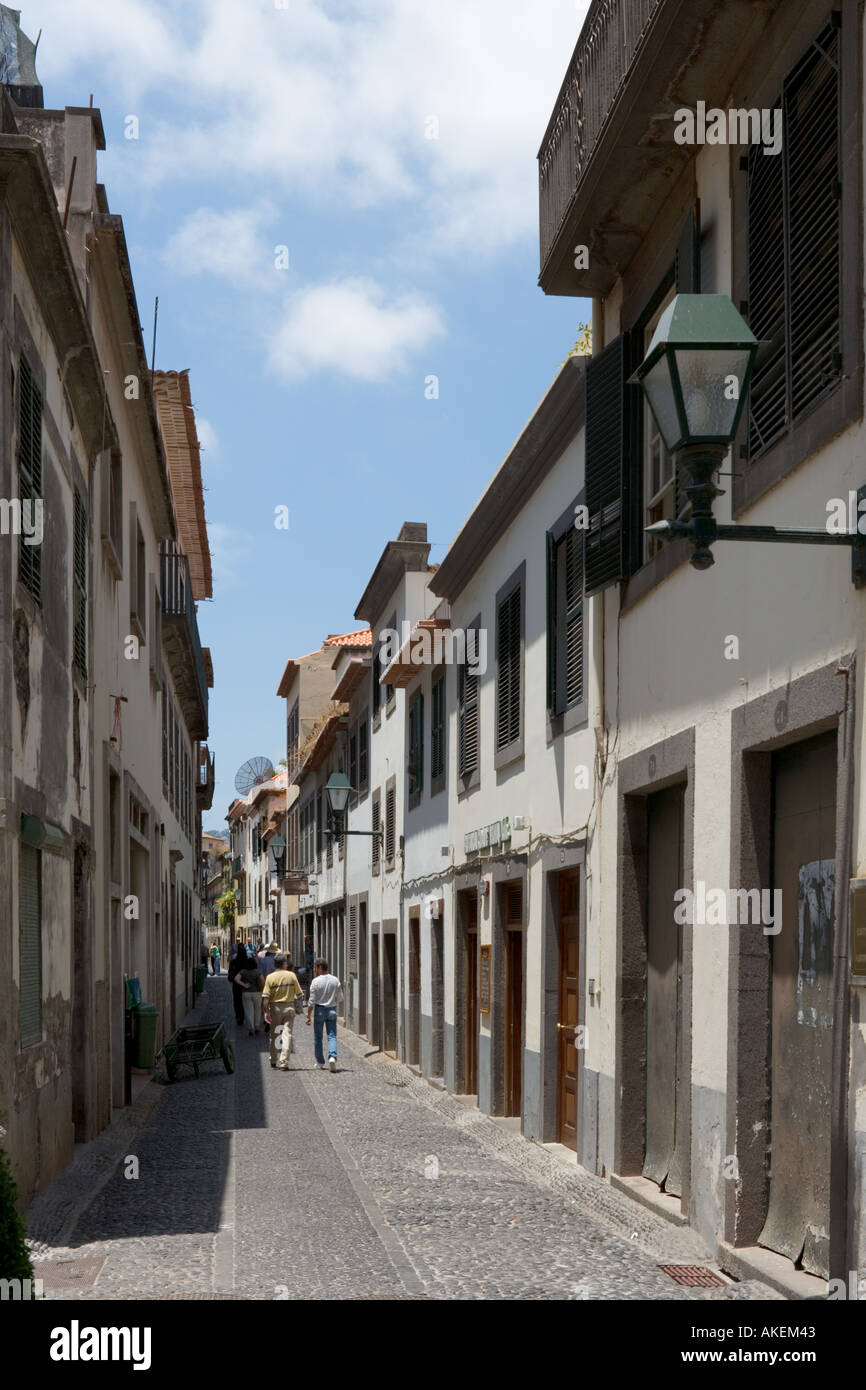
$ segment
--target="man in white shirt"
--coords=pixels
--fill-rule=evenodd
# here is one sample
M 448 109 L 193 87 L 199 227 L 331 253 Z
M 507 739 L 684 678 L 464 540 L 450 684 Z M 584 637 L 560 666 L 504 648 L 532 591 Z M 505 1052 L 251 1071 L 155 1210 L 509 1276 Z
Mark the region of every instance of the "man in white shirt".
M 337 1005 L 343 1002 L 343 993 L 340 980 L 329 972 L 329 964 L 324 958 L 318 958 L 315 962 L 315 976 L 310 987 L 307 1008 L 306 1023 L 308 1027 L 314 1014 L 314 1043 L 317 1069 L 325 1069 L 325 1064 L 322 1041 L 323 1028 L 327 1031 L 330 1071 L 335 1073 L 337 1066 Z

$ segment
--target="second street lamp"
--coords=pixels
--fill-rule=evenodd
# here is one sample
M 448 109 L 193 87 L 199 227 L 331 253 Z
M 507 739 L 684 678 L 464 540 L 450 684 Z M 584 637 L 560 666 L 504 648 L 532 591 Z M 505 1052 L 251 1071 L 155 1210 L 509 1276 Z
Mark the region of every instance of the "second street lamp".
M 384 837 L 384 832 L 381 828 L 369 831 L 343 829 L 342 820 L 346 812 L 350 795 L 355 790 L 344 772 L 334 772 L 325 787 L 331 821 L 331 833 L 339 838 L 344 835 L 357 835 L 371 837 Z
M 866 583 L 866 537 L 856 532 L 840 533 L 793 528 L 718 523 L 713 514 L 713 501 L 723 493 L 712 481 L 736 435 L 760 344 L 727 295 L 679 294 L 662 314 L 646 357 L 629 381 L 641 385 L 666 447 L 690 481 L 684 490 L 691 504 L 691 520 L 662 520 L 646 528 L 647 532 L 662 539 L 687 538 L 693 543 L 692 566 L 702 571 L 715 563 L 711 545 L 718 540 L 759 541 L 785 543 L 852 546 L 852 580 L 858 588 Z

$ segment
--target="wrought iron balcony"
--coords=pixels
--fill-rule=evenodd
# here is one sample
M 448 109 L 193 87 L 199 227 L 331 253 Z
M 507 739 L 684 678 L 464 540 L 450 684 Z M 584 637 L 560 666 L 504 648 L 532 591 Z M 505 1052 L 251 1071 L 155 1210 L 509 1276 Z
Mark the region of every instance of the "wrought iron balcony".
M 208 732 L 208 689 L 187 558 L 173 541 L 163 541 L 160 546 L 161 566 L 161 587 L 163 644 L 186 721 L 193 738 L 205 739 Z
M 723 101 L 749 49 L 759 43 L 768 19 L 764 6 L 750 7 L 746 23 L 742 6 L 719 4 L 717 0 L 592 0 L 539 150 L 540 284 L 546 294 L 605 296 L 637 250 L 694 150 L 674 142 L 674 111 L 704 100 L 709 107 Z M 587 247 L 588 265 L 576 264 L 577 246 Z
M 198 753 L 198 780 L 196 789 L 199 808 L 203 810 L 210 809 L 212 805 L 215 785 L 215 759 L 206 745 L 200 743 Z

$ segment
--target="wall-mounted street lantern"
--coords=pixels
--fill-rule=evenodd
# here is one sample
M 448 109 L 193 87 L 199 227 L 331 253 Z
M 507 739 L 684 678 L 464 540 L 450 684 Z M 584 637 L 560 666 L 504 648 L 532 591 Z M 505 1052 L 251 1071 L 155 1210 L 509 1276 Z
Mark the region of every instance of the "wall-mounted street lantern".
M 688 538 L 694 546 L 690 564 L 701 571 L 715 563 L 710 546 L 717 540 L 760 541 L 782 543 L 853 546 L 852 577 L 858 588 L 866 582 L 866 537 L 855 531 L 846 533 L 768 526 L 718 523 L 713 514 L 713 500 L 723 492 L 712 481 L 736 435 L 760 344 L 727 295 L 679 294 L 662 314 L 645 359 L 629 381 L 641 385 L 667 449 L 691 480 L 685 491 L 691 503 L 691 521 L 663 520 L 646 528 L 648 533 L 662 539 Z
M 279 877 L 282 871 L 282 865 L 286 850 L 286 843 L 282 836 L 278 834 L 271 839 L 270 848 L 273 854 L 274 860 L 274 868 L 273 872 Z
M 325 787 L 330 815 L 330 827 L 332 835 L 339 838 L 343 835 L 355 835 L 384 838 L 384 830 L 380 828 L 369 831 L 343 829 L 342 820 L 346 812 L 350 795 L 354 789 L 344 772 L 334 772 Z

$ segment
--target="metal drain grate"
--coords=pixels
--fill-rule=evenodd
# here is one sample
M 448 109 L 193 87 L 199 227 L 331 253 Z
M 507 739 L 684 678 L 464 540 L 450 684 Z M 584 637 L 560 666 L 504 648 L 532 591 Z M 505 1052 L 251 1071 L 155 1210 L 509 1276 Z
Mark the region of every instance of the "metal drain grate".
M 47 1291 L 54 1292 L 63 1292 L 93 1287 L 100 1271 L 105 1262 L 105 1257 L 64 1261 L 55 1261 L 45 1260 L 39 1261 L 35 1268 Z
M 679 1265 L 658 1265 L 659 1269 L 666 1274 L 677 1284 L 690 1287 L 725 1287 L 725 1281 L 710 1269 L 701 1266 Z

